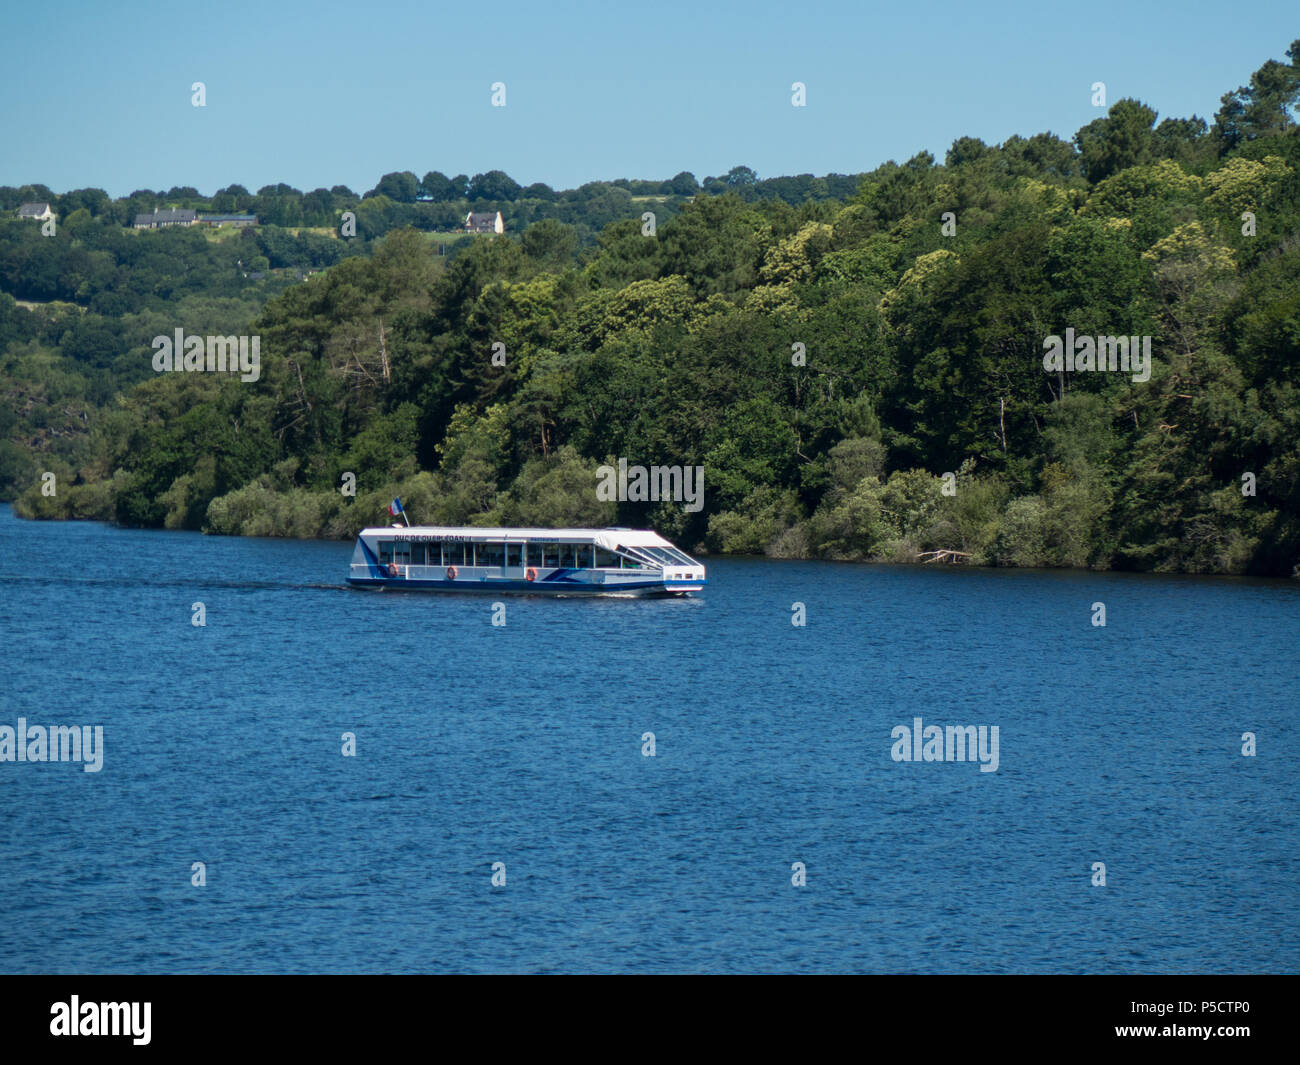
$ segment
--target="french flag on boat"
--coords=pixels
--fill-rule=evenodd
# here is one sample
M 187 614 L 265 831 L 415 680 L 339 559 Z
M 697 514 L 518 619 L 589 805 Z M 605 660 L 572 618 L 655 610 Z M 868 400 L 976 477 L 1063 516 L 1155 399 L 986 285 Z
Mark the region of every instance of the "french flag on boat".
M 400 498 L 395 498 L 389 506 L 389 515 L 396 516 L 403 513 L 403 507 Z

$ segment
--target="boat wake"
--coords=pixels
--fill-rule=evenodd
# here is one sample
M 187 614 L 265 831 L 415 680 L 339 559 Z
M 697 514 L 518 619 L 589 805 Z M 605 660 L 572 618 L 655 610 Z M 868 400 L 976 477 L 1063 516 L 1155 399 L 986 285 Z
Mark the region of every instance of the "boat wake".
M 195 588 L 218 588 L 234 590 L 312 590 L 351 591 L 347 584 L 282 581 L 242 580 L 227 580 L 197 577 L 189 579 L 124 577 L 106 578 L 0 574 L 0 585 L 9 583 L 22 584 L 122 587 Z

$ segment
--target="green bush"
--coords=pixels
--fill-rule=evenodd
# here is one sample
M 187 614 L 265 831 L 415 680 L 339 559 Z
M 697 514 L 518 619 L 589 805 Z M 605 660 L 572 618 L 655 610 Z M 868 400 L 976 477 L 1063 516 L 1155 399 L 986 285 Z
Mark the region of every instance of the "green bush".
M 809 543 L 814 553 L 821 557 L 847 560 L 868 558 L 875 546 L 890 532 L 884 520 L 882 500 L 884 487 L 876 476 L 869 476 L 861 479 L 851 492 L 833 495 L 829 503 L 824 502 L 809 520 L 807 532 Z
M 595 465 L 584 460 L 573 447 L 565 445 L 547 459 L 535 458 L 525 464 L 504 502 L 499 515 L 504 524 L 548 528 L 601 527 L 614 523 L 617 511 L 615 502 L 598 500 L 597 489 L 600 478 Z
M 781 491 L 765 486 L 754 491 L 741 508 L 713 515 L 709 520 L 705 543 L 712 550 L 738 554 L 773 554 L 777 543 L 784 543 L 783 550 L 788 551 L 792 542 L 786 535 L 799 524 L 800 515 L 796 493 L 789 491 Z
M 995 560 L 999 565 L 1021 567 L 1034 567 L 1043 565 L 1046 557 L 1046 507 L 1040 497 L 1034 495 L 1013 499 L 1005 509 L 995 548 Z

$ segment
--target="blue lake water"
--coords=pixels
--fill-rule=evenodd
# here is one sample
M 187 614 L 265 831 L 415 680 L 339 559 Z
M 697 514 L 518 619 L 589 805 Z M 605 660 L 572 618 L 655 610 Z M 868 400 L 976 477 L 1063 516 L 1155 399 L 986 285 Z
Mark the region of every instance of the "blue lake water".
M 73 763 L 0 762 L 0 972 L 800 971 L 805 972 L 1293 972 L 1300 968 L 1300 829 L 1297 825 L 1300 582 L 711 559 L 707 591 L 691 600 L 507 598 L 506 626 L 492 627 L 490 597 L 381 593 L 343 587 L 351 544 L 218 538 L 75 523 L 24 523 L 0 507 L 0 638 L 5 664 L 0 724 L 103 725 L 104 767 L 94 774 Z M 998 771 L 967 763 L 893 761 L 891 730 L 918 717 L 928 724 L 999 726 Z M 806 604 L 807 626 L 791 625 L 793 602 Z M 1242 756 L 1242 733 L 1256 734 L 1257 756 Z M 356 734 L 356 757 L 341 755 L 343 732 Z M 195 861 L 206 862 L 206 886 L 190 884 Z M 1092 886 L 1092 863 L 1105 862 L 1106 886 Z M 205 604 L 206 627 L 191 625 L 192 603 Z M 806 887 L 791 885 L 793 862 L 806 866 Z M 492 863 L 505 863 L 506 886 L 492 886 Z M 1106 603 L 1107 626 L 1091 625 L 1096 601 Z M 644 732 L 655 733 L 656 756 L 642 756 Z

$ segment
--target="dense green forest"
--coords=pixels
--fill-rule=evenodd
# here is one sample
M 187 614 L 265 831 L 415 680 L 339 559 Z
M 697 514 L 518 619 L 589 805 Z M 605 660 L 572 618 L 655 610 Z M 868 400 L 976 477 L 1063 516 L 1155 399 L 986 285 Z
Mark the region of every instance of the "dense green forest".
M 96 190 L 0 189 L 0 207 L 47 199 L 60 215 L 56 236 L 11 216 L 0 227 L 0 489 L 24 517 L 87 518 L 226 534 L 345 537 L 384 518 L 387 501 L 400 494 L 414 520 L 463 524 L 652 525 L 687 548 L 793 557 L 906 561 L 936 557 L 972 563 L 1300 576 L 1300 128 L 1300 41 L 1225 97 L 1213 120 L 1166 118 L 1127 98 L 1065 140 L 1048 132 L 995 145 L 961 137 L 940 162 L 926 152 L 861 175 L 761 179 L 742 166 L 722 178 L 603 182 L 564 194 L 502 175 L 387 174 L 361 198 L 346 189 L 228 188 L 206 199 L 190 188 L 112 200 Z M 182 327 L 187 334 L 259 334 L 261 377 L 153 372 L 150 339 Z M 597 467 L 618 462 L 704 467 L 704 506 L 599 500 Z M 1150 380 L 1119 372 L 1046 372 L 1044 342 L 1069 330 L 1080 336 L 1150 336 Z M 129 231 L 131 215 L 160 205 L 256 212 L 264 225 L 219 239 L 204 230 Z M 439 242 L 471 210 L 500 210 L 508 234 Z M 357 214 L 357 237 L 337 236 L 342 211 Z

